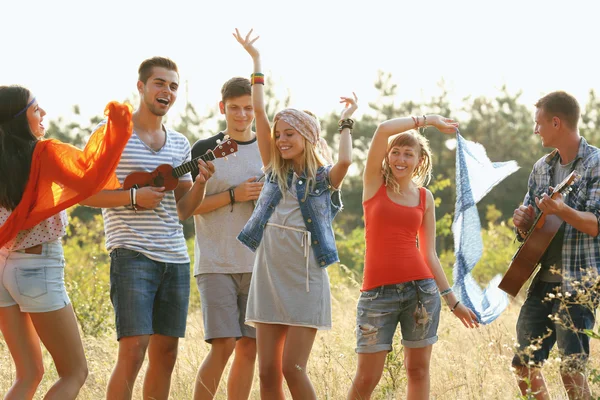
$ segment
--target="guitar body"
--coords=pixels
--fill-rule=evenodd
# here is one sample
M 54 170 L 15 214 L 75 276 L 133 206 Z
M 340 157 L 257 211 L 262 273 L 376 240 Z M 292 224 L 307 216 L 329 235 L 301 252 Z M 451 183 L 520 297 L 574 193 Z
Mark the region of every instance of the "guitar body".
M 165 187 L 165 191 L 170 191 L 175 189 L 178 184 L 178 178 L 173 176 L 173 166 L 166 164 L 162 164 L 151 172 L 134 172 L 129 174 L 124 181 L 123 187 L 126 191 L 132 187 L 140 188 L 149 186 L 156 187 Z
M 521 288 L 531 276 L 536 268 L 538 263 L 564 221 L 555 215 L 545 215 L 545 221 L 541 227 L 536 227 L 521 245 L 515 254 L 506 273 L 498 287 L 515 298 Z
M 521 288 L 531 276 L 543 255 L 563 223 L 562 219 L 555 215 L 547 215 L 541 212 L 537 217 L 532 228 L 528 233 L 523 242 L 513 257 L 508 269 L 498 287 L 515 298 Z M 550 196 L 552 199 L 556 199 L 559 194 L 563 194 L 572 190 L 571 185 L 579 176 L 576 171 L 572 171 L 563 181 L 554 188 Z

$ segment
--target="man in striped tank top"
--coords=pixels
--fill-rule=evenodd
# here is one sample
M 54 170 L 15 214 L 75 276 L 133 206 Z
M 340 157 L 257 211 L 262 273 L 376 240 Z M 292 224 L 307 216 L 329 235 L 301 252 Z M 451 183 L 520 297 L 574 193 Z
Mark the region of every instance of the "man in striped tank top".
M 185 334 L 190 284 L 190 261 L 180 220 L 186 220 L 203 200 L 206 182 L 215 170 L 213 164 L 199 160 L 198 173 L 194 183 L 189 173 L 181 177 L 175 191 L 167 191 L 163 188 L 143 187 L 134 192 L 129 190 L 103 191 L 86 201 L 86 205 L 102 208 L 106 238 L 106 245 L 111 257 L 110 278 L 112 303 L 114 307 L 119 348 L 118 359 L 107 388 L 107 399 L 131 399 L 134 385 L 147 351 L 149 360 L 143 388 L 143 398 L 167 399 L 169 393 L 171 376 L 177 356 L 178 340 Z M 177 97 L 179 78 L 176 64 L 168 58 L 155 57 L 146 60 L 140 65 L 137 86 L 140 97 L 139 107 L 133 114 L 133 134 L 124 151 L 116 173 L 121 183 L 133 171 L 151 172 L 162 163 L 176 167 L 191 160 L 190 147 L 187 137 L 164 126 L 161 121 Z

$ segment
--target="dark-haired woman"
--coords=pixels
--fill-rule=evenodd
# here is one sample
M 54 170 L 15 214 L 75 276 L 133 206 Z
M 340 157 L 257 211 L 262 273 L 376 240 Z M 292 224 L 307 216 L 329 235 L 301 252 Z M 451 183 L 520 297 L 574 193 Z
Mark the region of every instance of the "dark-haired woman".
M 0 86 L 0 329 L 15 363 L 16 371 L 15 381 L 4 399 L 32 399 L 44 373 L 40 343 L 40 339 L 53 358 L 59 378 L 46 395 L 45 399 L 75 399 L 87 376 L 87 365 L 75 315 L 64 285 L 64 259 L 61 239 L 66 233 L 67 220 L 66 209 L 102 189 L 119 187 L 114 171 L 122 150 L 131 133 L 131 112 L 130 107 L 112 102 L 107 107 L 108 127 L 92 135 L 84 151 L 52 139 L 44 139 L 45 129 L 42 123 L 46 114 L 28 89 L 18 86 Z

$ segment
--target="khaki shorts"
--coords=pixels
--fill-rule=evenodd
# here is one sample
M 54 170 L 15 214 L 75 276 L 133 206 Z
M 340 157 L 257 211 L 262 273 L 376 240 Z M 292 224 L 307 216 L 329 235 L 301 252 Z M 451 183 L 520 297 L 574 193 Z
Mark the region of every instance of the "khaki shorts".
M 223 338 L 234 338 L 239 339 L 243 337 L 256 338 L 255 328 L 245 325 L 246 308 L 252 273 L 221 274 L 213 273 L 208 274 L 200 274 L 196 276 L 197 285 L 200 293 L 206 342 L 211 343 L 212 339 Z

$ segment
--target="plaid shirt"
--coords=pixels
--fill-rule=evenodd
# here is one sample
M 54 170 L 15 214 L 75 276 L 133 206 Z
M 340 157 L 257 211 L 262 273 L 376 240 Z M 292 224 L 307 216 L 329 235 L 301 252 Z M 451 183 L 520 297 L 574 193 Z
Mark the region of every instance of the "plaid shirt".
M 571 292 L 578 287 L 575 281 L 581 282 L 585 276 L 595 276 L 600 275 L 600 235 L 594 237 L 577 230 L 566 223 L 562 249 L 562 292 Z M 594 213 L 600 226 L 600 151 L 597 147 L 590 145 L 582 136 L 575 162 L 575 169 L 581 177 L 571 186 L 572 191 L 565 196 L 564 202 L 575 210 Z M 540 212 L 535 203 L 535 197 L 541 198 L 542 193 L 548 194 L 554 167 L 560 159 L 558 151 L 554 151 L 538 160 L 534 165 L 528 181 L 528 191 L 522 204 L 527 205 L 531 204 L 538 214 Z M 587 287 L 592 282 L 586 281 Z

